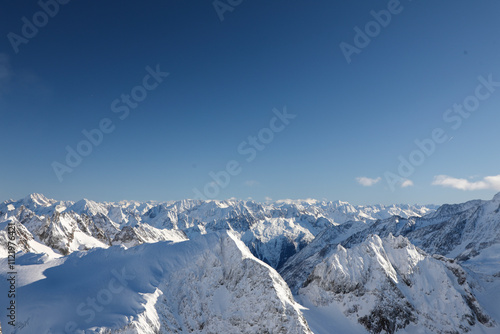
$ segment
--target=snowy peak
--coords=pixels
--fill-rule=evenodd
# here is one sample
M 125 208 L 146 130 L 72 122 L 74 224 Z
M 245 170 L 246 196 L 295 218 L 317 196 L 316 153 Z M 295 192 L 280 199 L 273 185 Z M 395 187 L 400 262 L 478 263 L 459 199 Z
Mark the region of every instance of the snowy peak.
M 54 205 L 57 201 L 50 199 L 46 198 L 44 195 L 33 193 L 18 201 L 13 204 L 16 209 L 23 207 L 34 212 L 37 212 L 42 215 L 47 214 L 51 214 L 55 209 Z
M 307 286 L 314 277 L 321 277 L 324 282 L 335 282 L 335 291 L 338 293 L 342 292 L 347 293 L 353 291 L 361 286 L 368 287 L 368 280 L 381 281 L 387 279 L 396 284 L 412 273 L 413 268 L 415 264 L 424 259 L 423 252 L 417 249 L 404 237 L 394 237 L 390 235 L 386 238 L 382 239 L 376 235 L 370 235 L 364 242 L 351 249 L 347 249 L 340 245 L 337 246 L 330 255 L 325 258 L 322 263 L 318 264 L 304 285 Z
M 465 271 L 457 264 L 445 258 L 434 258 L 412 245 L 410 241 L 402 236 L 381 238 L 376 235 L 371 235 L 363 242 L 349 249 L 339 246 L 319 264 L 314 269 L 299 291 L 300 295 L 318 307 L 331 305 L 342 310 L 345 316 L 361 324 L 371 333 L 392 333 L 407 327 L 425 327 L 434 333 L 450 333 L 458 329 L 464 332 L 470 331 L 475 326 L 493 327 L 494 323 L 478 304 L 467 281 Z M 435 318 L 435 313 L 448 315 L 444 318 Z
M 500 322 L 494 298 L 486 296 L 499 291 L 500 209 L 499 194 L 490 201 L 471 201 L 461 204 L 440 206 L 439 210 L 432 206 L 394 205 L 354 206 L 346 202 L 308 201 L 264 202 L 230 200 L 222 201 L 185 200 L 172 202 L 138 202 L 100 203 L 85 199 L 75 202 L 54 201 L 34 193 L 24 199 L 0 203 L 0 253 L 6 258 L 8 241 L 7 228 L 10 221 L 17 225 L 19 276 L 24 278 L 20 286 L 19 320 L 39 331 L 59 331 L 61 324 L 104 333 L 175 333 L 188 332 L 211 333 L 311 333 L 303 313 L 316 333 L 329 333 L 340 325 L 339 333 L 375 333 L 414 332 L 423 328 L 425 333 L 494 332 L 496 328 L 492 316 Z M 86 308 L 87 318 L 73 311 L 91 296 L 103 298 L 107 282 L 118 277 L 132 276 L 98 313 Z M 307 308 L 303 308 L 294 301 L 294 297 Z
M 80 214 L 85 214 L 89 216 L 94 216 L 99 214 L 106 215 L 107 215 L 108 211 L 105 206 L 105 205 L 92 201 L 86 199 L 82 199 L 66 209 L 66 212 L 74 212 Z
M 24 331 L 32 333 L 64 332 L 68 328 L 89 332 L 153 334 L 194 332 L 199 333 L 277 333 L 312 334 L 300 310 L 285 283 L 273 269 L 256 259 L 234 235 L 224 233 L 220 235 L 210 234 L 187 241 L 176 243 L 161 242 L 143 245 L 127 250 L 117 247 L 72 254 L 63 261 L 59 260 L 41 264 L 21 265 L 19 270 L 26 276 L 39 277 L 18 287 L 19 293 L 19 303 L 18 322 L 24 324 Z M 42 275 L 36 274 L 45 267 L 49 267 Z M 65 285 L 57 284 L 64 279 Z
M 390 234 L 405 236 L 414 244 L 431 254 L 438 254 L 464 261 L 479 255 L 488 248 L 500 246 L 500 203 L 494 199 L 489 201 L 476 200 L 454 205 L 443 205 L 436 211 L 428 215 L 421 217 L 402 218 L 396 216 L 375 222 L 364 230 L 354 234 L 344 241 L 343 245 L 350 247 L 363 241 L 369 234 L 375 234 L 384 237 Z
M 395 212 L 403 214 L 419 216 L 424 208 L 403 206 L 393 206 L 388 209 L 381 206 L 353 206 L 346 202 L 329 202 L 313 200 L 288 201 L 259 203 L 254 201 L 226 200 L 184 200 L 172 202 L 146 202 L 124 201 L 116 203 L 100 202 L 84 199 L 75 203 L 51 200 L 39 194 L 33 194 L 15 203 L 7 202 L 0 204 L 0 222 L 10 219 L 14 216 L 23 224 L 34 221 L 35 223 L 26 225 L 33 241 L 41 246 L 47 246 L 62 254 L 67 254 L 73 251 L 120 244 L 130 247 L 140 244 L 168 240 L 176 241 L 211 232 L 230 230 L 237 231 L 255 256 L 276 268 L 281 267 L 289 257 L 298 252 L 326 228 L 351 221 L 372 222 L 381 217 L 387 217 Z M 59 213 L 64 213 L 67 219 L 60 220 Z
M 45 206 L 49 206 L 51 205 L 56 201 L 47 199 L 44 195 L 36 193 L 34 193 L 27 196 L 22 200 L 23 204 L 25 204 L 28 206 L 36 207 Z

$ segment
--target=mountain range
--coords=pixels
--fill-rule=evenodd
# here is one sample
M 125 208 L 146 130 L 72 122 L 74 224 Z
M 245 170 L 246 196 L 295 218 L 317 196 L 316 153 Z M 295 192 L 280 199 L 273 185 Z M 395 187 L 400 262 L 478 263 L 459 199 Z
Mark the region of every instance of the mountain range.
M 40 194 L 32 194 L 20 200 L 9 200 L 0 204 L 0 272 L 8 277 L 8 226 L 16 226 L 17 314 L 15 327 L 8 325 L 9 317 L 0 318 L 4 332 L 21 333 L 424 333 L 498 333 L 500 318 L 500 192 L 491 200 L 475 200 L 460 204 L 434 205 L 385 205 L 355 206 L 342 201 L 290 200 L 266 202 L 232 200 L 216 201 L 188 200 L 165 202 L 96 202 L 85 199 L 75 202 L 49 199 Z M 7 281 L 3 279 L 0 285 L 7 292 Z

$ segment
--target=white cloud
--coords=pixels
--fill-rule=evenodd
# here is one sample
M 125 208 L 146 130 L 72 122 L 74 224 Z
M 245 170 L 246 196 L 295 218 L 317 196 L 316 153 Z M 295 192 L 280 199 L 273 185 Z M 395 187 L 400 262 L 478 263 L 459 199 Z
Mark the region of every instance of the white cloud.
M 437 185 L 445 187 L 450 187 L 456 189 L 467 191 L 476 190 L 480 190 L 489 189 L 493 190 L 500 191 L 500 175 L 492 176 L 488 176 L 479 181 L 470 181 L 466 179 L 460 179 L 445 175 L 438 175 L 434 177 L 432 185 Z
M 368 187 L 372 186 L 379 182 L 381 179 L 381 177 L 374 179 L 366 177 L 358 177 L 357 176 L 356 181 L 363 186 Z
M 405 179 L 401 184 L 400 186 L 403 188 L 414 186 L 414 185 L 413 181 L 409 180 L 410 179 Z
M 272 201 L 272 198 L 271 197 L 267 197 L 266 195 L 265 200 L 266 201 Z

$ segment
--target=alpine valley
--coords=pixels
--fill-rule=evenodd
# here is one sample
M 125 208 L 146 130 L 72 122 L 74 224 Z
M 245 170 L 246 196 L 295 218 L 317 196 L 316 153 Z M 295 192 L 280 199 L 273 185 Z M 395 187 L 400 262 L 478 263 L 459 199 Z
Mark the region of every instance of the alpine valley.
M 428 205 L 355 206 L 341 201 L 289 200 L 263 202 L 232 200 L 187 200 L 167 202 L 96 202 L 85 199 L 75 202 L 50 199 L 40 194 L 32 194 L 20 200 L 9 200 L 0 204 L 0 271 L 2 275 L 0 301 L 3 310 L 15 300 L 14 319 L 10 310 L 2 312 L 0 323 L 4 333 L 28 334 L 89 333 L 155 334 L 172 333 L 314 333 L 318 334 L 353 333 L 500 333 L 500 193 L 490 200 L 473 200 L 462 204 Z M 15 296 L 5 293 L 14 287 Z

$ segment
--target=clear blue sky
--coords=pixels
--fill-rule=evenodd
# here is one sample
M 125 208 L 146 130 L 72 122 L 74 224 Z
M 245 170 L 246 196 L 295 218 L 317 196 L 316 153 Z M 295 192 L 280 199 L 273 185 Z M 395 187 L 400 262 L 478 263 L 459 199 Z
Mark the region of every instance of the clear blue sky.
M 76 200 L 84 197 L 96 200 L 171 200 L 196 197 L 193 188 L 202 189 L 213 180 L 208 173 L 223 171 L 230 160 L 238 161 L 241 169 L 224 187 L 218 186 L 217 199 L 251 197 L 255 200 L 293 198 L 341 199 L 356 204 L 383 203 L 430 203 L 459 202 L 474 198 L 491 198 L 499 189 L 496 177 L 500 172 L 500 87 L 481 102 L 478 108 L 454 130 L 457 123 L 442 119 L 447 109 L 475 94 L 479 76 L 500 81 L 499 1 L 402 1 L 388 24 L 374 32 L 369 44 L 352 55 L 349 64 L 339 46 L 342 42 L 355 46 L 355 26 L 362 28 L 375 18 L 369 12 L 390 8 L 392 1 L 243 1 L 220 19 L 211 1 L 74 1 L 64 4 L 45 26 L 37 1 L 3 1 L 0 5 L 0 138 L 1 142 L 0 200 L 23 197 L 35 191 L 52 198 Z M 432 130 L 441 127 L 449 137 L 392 190 L 384 176 L 387 171 L 398 174 L 399 156 L 407 157 L 417 148 L 413 140 L 431 138 Z M 81 131 L 94 129 L 107 117 L 115 128 L 71 172 L 63 173 L 61 183 L 54 171 L 53 162 L 65 163 L 67 145 L 74 149 L 85 138 Z M 142 84 L 147 65 L 153 70 L 158 66 L 169 75 L 123 119 L 110 108 L 113 101 Z M 288 113 L 296 115 L 249 163 L 250 153 L 240 154 L 238 148 L 249 149 L 248 136 L 269 135 L 268 126 L 275 115 L 272 108 L 282 110 L 285 105 Z M 33 23 L 33 14 L 41 26 L 37 34 L 17 45 L 17 54 L 8 36 L 11 32 L 23 38 L 23 16 Z M 356 179 L 360 177 L 371 178 L 362 185 Z M 437 185 L 432 185 L 438 175 L 443 175 Z

